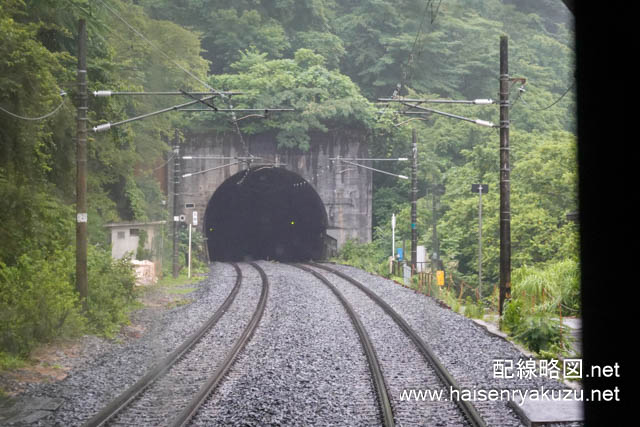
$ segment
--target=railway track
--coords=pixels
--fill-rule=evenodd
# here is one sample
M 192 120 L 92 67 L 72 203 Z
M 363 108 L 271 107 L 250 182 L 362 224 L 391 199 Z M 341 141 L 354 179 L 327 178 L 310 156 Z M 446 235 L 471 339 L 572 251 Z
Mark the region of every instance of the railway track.
M 458 383 L 439 360 L 429 346 L 393 308 L 363 284 L 341 272 L 322 264 L 311 263 L 304 265 L 294 265 L 312 274 L 321 281 L 334 289 L 336 294 L 340 293 L 333 278 L 331 281 L 317 270 L 323 270 L 354 286 L 360 292 L 365 294 L 368 298 L 363 298 L 355 294 L 351 295 L 353 301 L 360 301 L 361 308 L 360 312 L 363 317 L 370 317 L 374 310 L 362 301 L 368 299 L 381 309 L 394 323 L 411 343 L 418 354 L 439 379 L 441 388 L 455 390 L 460 390 Z M 395 384 L 395 393 L 388 392 L 382 393 L 376 389 L 380 401 L 379 405 L 383 414 L 383 421 L 385 425 L 393 425 L 394 421 L 403 424 L 411 423 L 416 421 L 403 419 L 405 415 L 414 417 L 420 415 L 421 410 L 425 412 L 424 417 L 430 417 L 429 412 L 434 410 L 433 405 L 425 407 L 418 407 L 414 405 L 407 411 L 401 411 L 402 402 L 399 402 L 398 389 L 408 384 Z M 400 379 L 403 371 L 412 369 L 409 365 L 418 362 L 412 358 L 407 358 L 400 366 L 392 361 L 398 355 L 389 355 L 387 364 L 383 363 L 381 368 L 378 360 L 378 367 L 372 369 L 372 374 L 377 377 L 377 370 L 382 376 L 382 369 L 387 368 L 387 372 L 393 372 L 392 380 L 376 379 L 375 381 L 389 387 L 393 381 Z M 480 427 L 487 425 L 476 409 L 470 402 L 457 399 L 455 403 L 469 425 Z M 430 402 L 443 406 L 446 402 Z M 384 321 L 378 317 L 377 325 Z M 417 367 L 415 371 L 420 371 L 421 367 Z M 350 292 L 344 288 L 345 293 Z M 362 327 L 362 321 L 358 322 Z M 355 317 L 359 316 L 354 313 Z
M 381 414 L 382 422 L 383 426 L 395 426 L 394 416 L 390 399 L 385 382 L 384 376 L 371 339 L 360 319 L 353 307 L 337 288 L 328 280 L 324 276 L 305 266 L 301 265 L 297 265 L 297 267 L 314 275 L 330 289 L 338 299 L 346 311 L 360 339 L 369 367 Z
M 178 413 L 178 417 L 173 420 L 172 425 L 184 425 L 196 410 L 198 406 L 217 385 L 233 363 L 237 355 L 251 338 L 257 327 L 264 310 L 269 292 L 269 284 L 265 274 L 258 265 L 250 263 L 259 274 L 262 283 L 258 299 L 257 287 L 244 285 L 242 269 L 236 264 L 232 264 L 236 272 L 236 283 L 223 303 L 206 322 L 174 351 L 153 367 L 141 378 L 109 403 L 83 425 L 89 427 L 112 425 L 164 425 Z M 209 340 L 215 341 L 215 331 L 219 328 L 238 329 L 237 338 L 227 353 L 225 347 L 214 344 Z M 248 321 L 247 310 L 257 298 L 258 300 L 255 310 Z M 243 303 L 234 303 L 237 299 L 244 299 Z M 217 354 L 212 354 L 212 349 L 218 349 Z M 240 331 L 240 326 L 246 323 L 245 328 Z M 202 384 L 198 390 L 196 384 Z M 215 367 L 213 374 L 209 372 Z M 192 396 L 191 400 L 184 396 Z
M 180 427 L 188 424 L 191 419 L 197 412 L 201 406 L 220 383 L 233 364 L 238 354 L 245 346 L 251 338 L 255 331 L 264 313 L 269 292 L 269 281 L 264 271 L 257 264 L 251 263 L 252 266 L 259 272 L 262 283 L 262 289 L 256 309 L 249 323 L 244 330 L 242 334 L 231 349 L 223 362 L 216 372 L 211 376 L 185 408 L 171 424 L 174 427 Z
M 352 327 L 348 314 L 330 288 L 314 279 L 310 275 L 287 264 L 260 262 L 271 282 L 271 295 L 258 335 L 241 355 L 219 388 L 205 403 L 191 422 L 192 426 L 262 425 L 381 425 L 381 417 L 367 359 L 365 355 L 356 329 Z

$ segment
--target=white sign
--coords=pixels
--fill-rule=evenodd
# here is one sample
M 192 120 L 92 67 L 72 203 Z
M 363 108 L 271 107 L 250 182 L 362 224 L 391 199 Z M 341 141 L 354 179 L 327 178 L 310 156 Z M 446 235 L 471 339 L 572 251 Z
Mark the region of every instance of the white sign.
M 192 224 L 193 226 L 197 226 L 198 224 L 198 218 L 197 211 L 193 211 L 192 214 L 193 215 Z
M 411 267 L 406 264 L 403 264 L 403 277 L 405 286 L 410 286 L 411 284 Z
M 86 223 L 87 221 L 87 213 L 77 213 L 77 223 Z
M 425 246 L 421 245 L 419 245 L 416 249 L 416 254 L 417 260 L 416 270 L 419 272 L 425 271 L 426 258 L 427 258 Z

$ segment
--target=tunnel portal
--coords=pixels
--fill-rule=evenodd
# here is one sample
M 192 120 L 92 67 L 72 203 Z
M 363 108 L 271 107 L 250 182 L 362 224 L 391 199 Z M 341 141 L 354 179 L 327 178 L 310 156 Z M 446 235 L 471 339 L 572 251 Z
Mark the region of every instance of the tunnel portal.
M 299 175 L 286 169 L 268 166 L 250 168 L 235 174 L 222 183 L 210 199 L 205 214 L 205 227 L 210 261 L 245 261 L 255 259 L 269 259 L 289 262 L 322 258 L 324 250 L 324 239 L 327 227 L 327 216 L 323 202 L 310 184 Z

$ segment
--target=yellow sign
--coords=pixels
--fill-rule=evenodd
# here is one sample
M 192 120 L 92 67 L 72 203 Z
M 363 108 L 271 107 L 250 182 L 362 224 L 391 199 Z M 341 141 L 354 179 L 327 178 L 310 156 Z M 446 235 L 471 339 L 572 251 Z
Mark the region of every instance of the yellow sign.
M 444 286 L 445 282 L 444 273 L 444 271 L 439 270 L 436 272 L 437 284 L 440 286 Z

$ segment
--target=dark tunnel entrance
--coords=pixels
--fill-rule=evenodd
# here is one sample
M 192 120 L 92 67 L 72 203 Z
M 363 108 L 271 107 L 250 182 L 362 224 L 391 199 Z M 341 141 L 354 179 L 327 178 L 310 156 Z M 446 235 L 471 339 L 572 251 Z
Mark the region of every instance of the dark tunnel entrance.
M 269 166 L 252 168 L 239 172 L 228 179 L 215 191 L 208 204 L 205 214 L 205 227 L 210 260 L 215 261 L 244 261 L 254 259 L 273 259 L 288 262 L 322 258 L 324 250 L 324 239 L 327 226 L 327 218 L 324 206 L 319 196 L 309 183 L 297 174 L 284 169 Z

